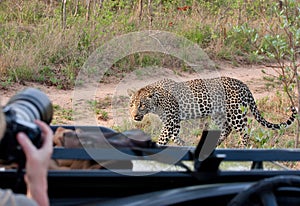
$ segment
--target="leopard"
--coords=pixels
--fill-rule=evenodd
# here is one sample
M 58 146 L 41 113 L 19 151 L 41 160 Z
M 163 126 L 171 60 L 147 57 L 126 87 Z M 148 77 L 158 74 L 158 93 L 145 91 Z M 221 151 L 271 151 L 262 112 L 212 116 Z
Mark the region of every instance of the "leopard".
M 218 147 L 230 134 L 234 130 L 239 134 L 240 138 L 241 147 L 248 147 L 250 138 L 248 120 L 247 114 L 249 109 L 256 120 L 263 126 L 270 129 L 275 130 L 289 127 L 294 121 L 298 112 L 295 106 L 290 107 L 292 113 L 286 122 L 275 124 L 268 121 L 263 117 L 258 109 L 253 95 L 248 86 L 238 79 L 224 76 L 204 79 L 200 78 L 183 81 L 177 81 L 165 78 L 149 84 L 141 88 L 136 91 L 132 90 L 127 90 L 130 97 L 129 106 L 129 111 L 131 118 L 135 121 L 142 121 L 145 115 L 152 113 L 158 115 L 162 123 L 162 128 L 157 143 L 159 145 L 165 145 L 171 140 L 178 145 L 183 145 L 186 143 L 179 137 L 180 129 L 180 122 L 184 120 L 210 117 L 213 122 L 217 125 L 220 131 L 220 136 L 217 143 Z

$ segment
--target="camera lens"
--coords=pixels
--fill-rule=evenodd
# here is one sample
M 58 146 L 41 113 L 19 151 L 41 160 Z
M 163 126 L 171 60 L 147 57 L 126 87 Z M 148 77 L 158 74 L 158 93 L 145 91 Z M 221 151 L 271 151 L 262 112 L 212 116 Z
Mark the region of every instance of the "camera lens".
M 12 97 L 9 101 L 6 106 L 6 110 L 7 109 L 15 111 L 17 118 L 27 121 L 32 122 L 36 119 L 42 120 L 48 124 L 51 122 L 53 114 L 53 109 L 51 101 L 49 99 L 46 94 L 45 94 L 39 90 L 34 88 L 28 88 Z
M 34 88 L 27 88 L 19 93 L 12 97 L 4 107 L 2 111 L 5 116 L 6 129 L 2 139 L 0 135 L 0 159 L 10 162 L 22 161 L 26 158 L 24 154 L 19 146 L 16 136 L 18 132 L 24 132 L 36 147 L 38 148 L 42 145 L 41 132 L 38 126 L 34 122 L 34 120 L 38 119 L 48 124 L 52 121 L 53 109 L 52 104 L 46 94 L 39 90 Z

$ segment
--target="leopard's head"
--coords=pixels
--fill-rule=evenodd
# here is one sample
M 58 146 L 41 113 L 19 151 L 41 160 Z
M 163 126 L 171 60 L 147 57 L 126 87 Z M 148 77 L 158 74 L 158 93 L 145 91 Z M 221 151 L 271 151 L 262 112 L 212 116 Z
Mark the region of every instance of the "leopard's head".
M 140 121 L 143 119 L 144 115 L 148 114 L 153 108 L 153 93 L 152 91 L 145 88 L 142 88 L 136 92 L 130 91 L 128 91 L 128 93 L 131 97 L 130 102 L 129 108 L 130 106 L 130 114 L 133 120 L 134 119 L 136 121 Z

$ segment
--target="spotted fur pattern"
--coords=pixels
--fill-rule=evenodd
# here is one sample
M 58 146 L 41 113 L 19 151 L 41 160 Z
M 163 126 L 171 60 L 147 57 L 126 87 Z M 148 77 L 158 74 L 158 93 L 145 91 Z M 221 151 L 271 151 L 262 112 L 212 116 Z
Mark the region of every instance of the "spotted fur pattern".
M 182 82 L 177 82 L 170 79 L 165 79 L 146 86 L 140 89 L 131 95 L 130 106 L 130 113 L 133 119 L 140 122 L 146 114 L 151 113 L 157 114 L 164 124 L 157 144 L 166 145 L 170 139 L 180 146 L 185 143 L 179 138 L 180 126 L 181 120 L 201 118 L 210 116 L 212 119 L 221 130 L 221 135 L 219 140 L 219 144 L 226 139 L 233 129 L 241 134 L 243 146 L 247 146 L 249 138 L 247 132 L 247 119 L 246 115 L 248 107 L 259 124 L 271 129 L 276 129 L 285 128 L 292 124 L 295 119 L 297 113 L 296 109 L 292 106 L 292 114 L 286 122 L 275 124 L 269 122 L 263 118 L 258 110 L 253 96 L 246 84 L 236 79 L 224 77 L 209 79 L 198 79 Z

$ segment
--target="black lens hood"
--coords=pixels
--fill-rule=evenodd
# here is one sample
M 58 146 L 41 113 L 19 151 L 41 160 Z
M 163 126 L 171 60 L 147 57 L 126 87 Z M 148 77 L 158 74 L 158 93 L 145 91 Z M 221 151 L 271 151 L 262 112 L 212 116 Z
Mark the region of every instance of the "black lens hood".
M 38 110 L 42 121 L 46 122 L 49 125 L 52 120 L 53 114 L 53 107 L 51 102 L 47 95 L 40 90 L 35 88 L 26 88 L 26 89 L 20 92 L 12 97 L 7 104 L 8 105 L 21 100 L 29 102 L 35 106 Z

